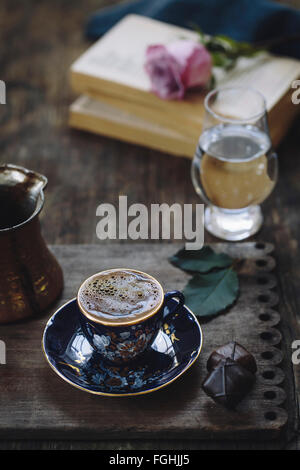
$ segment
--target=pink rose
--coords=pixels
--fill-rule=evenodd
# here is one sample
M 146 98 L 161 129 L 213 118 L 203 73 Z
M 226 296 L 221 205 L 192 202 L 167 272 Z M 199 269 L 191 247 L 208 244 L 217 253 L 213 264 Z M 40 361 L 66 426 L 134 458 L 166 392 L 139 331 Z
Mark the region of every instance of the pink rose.
M 211 56 L 207 50 L 202 44 L 189 40 L 180 40 L 166 46 L 162 45 L 153 45 L 148 47 L 146 51 L 146 58 L 145 69 L 150 78 L 152 90 L 156 95 L 163 99 L 182 99 L 187 89 L 192 87 L 203 86 L 207 83 L 211 76 L 212 63 Z

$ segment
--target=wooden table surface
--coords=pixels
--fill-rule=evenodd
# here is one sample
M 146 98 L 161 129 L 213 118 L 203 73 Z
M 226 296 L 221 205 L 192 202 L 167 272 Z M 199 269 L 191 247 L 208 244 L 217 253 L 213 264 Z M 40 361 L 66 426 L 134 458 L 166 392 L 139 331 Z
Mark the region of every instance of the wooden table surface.
M 88 15 L 101 7 L 119 2 L 110 0 L 50 0 L 32 0 L 24 2 L 17 0 L 0 0 L 0 36 L 1 40 L 0 77 L 7 84 L 7 104 L 0 107 L 0 161 L 18 164 L 45 174 L 49 178 L 45 206 L 41 216 L 44 237 L 49 244 L 101 243 L 96 236 L 96 207 L 103 202 L 117 203 L 119 194 L 128 195 L 128 203 L 139 202 L 148 206 L 152 203 L 195 203 L 200 202 L 193 189 L 190 178 L 190 161 L 106 138 L 69 129 L 67 124 L 68 106 L 75 97 L 71 92 L 68 80 L 69 65 L 91 44 L 84 38 L 83 29 Z M 282 300 L 286 310 L 286 320 L 291 326 L 291 338 L 300 339 L 299 323 L 300 319 L 300 263 L 298 242 L 300 233 L 299 205 L 300 197 L 300 176 L 299 139 L 300 119 L 298 119 L 278 149 L 280 166 L 279 181 L 273 194 L 263 205 L 265 217 L 264 226 L 255 239 L 275 243 L 277 262 L 280 267 L 280 281 L 285 294 Z M 163 441 L 66 442 L 50 441 L 1 441 L 0 449 L 60 449 L 64 448 L 81 449 L 119 449 L 253 448 L 260 447 L 259 443 L 203 443 L 196 441 L 177 442 Z M 295 442 L 289 443 L 289 448 L 300 448 L 300 443 Z M 206 233 L 205 242 L 216 241 Z M 286 2 L 300 7 L 300 1 Z M 296 369 L 296 382 L 300 375 Z

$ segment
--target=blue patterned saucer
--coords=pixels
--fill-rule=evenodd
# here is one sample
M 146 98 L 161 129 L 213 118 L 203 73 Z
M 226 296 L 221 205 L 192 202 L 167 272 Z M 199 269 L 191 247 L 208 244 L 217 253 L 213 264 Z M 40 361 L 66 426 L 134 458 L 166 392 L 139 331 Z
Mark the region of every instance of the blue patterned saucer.
M 198 357 L 202 346 L 202 333 L 200 325 L 192 312 L 185 306 L 181 308 L 163 325 L 150 349 L 133 361 L 120 366 L 111 365 L 103 360 L 102 356 L 94 351 L 83 334 L 79 321 L 79 311 L 76 299 L 73 299 L 57 310 L 49 320 L 45 328 L 42 344 L 45 356 L 51 367 L 60 377 L 72 385 L 82 390 L 95 394 L 107 396 L 131 396 L 153 392 L 171 383 L 189 369 Z M 174 306 L 175 300 L 169 299 L 165 308 L 168 314 L 168 309 Z

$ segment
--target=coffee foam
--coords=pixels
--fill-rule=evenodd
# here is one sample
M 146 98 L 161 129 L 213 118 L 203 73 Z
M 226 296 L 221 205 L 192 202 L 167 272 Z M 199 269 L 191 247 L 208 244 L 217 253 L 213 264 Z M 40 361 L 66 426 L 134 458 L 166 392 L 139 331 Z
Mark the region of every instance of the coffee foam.
M 162 291 L 158 282 L 145 274 L 135 271 L 123 270 L 113 271 L 113 270 L 94 276 L 85 282 L 81 288 L 79 294 L 79 300 L 85 312 L 96 318 L 111 321 L 123 320 L 125 323 L 129 316 L 131 320 L 136 317 L 143 317 L 157 309 L 162 300 Z

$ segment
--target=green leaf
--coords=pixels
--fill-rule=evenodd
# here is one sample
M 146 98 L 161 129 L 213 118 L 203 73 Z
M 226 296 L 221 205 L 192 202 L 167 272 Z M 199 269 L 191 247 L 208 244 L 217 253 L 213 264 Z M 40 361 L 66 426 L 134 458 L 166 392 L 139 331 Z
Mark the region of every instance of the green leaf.
M 236 48 L 240 43 L 232 38 L 229 37 L 225 35 L 220 34 L 213 37 L 216 39 L 222 41 L 232 48 Z
M 221 253 L 220 254 L 216 253 L 208 246 L 204 246 L 201 250 L 189 250 L 181 249 L 174 255 L 168 259 L 171 263 L 185 271 L 189 272 L 193 272 L 206 273 L 214 269 L 219 268 L 223 268 L 228 267 L 232 265 L 233 261 L 227 254 Z
M 226 68 L 231 67 L 236 63 L 236 59 L 234 59 L 228 56 L 223 53 L 219 52 L 211 52 L 212 62 L 213 60 L 213 66 L 218 67 L 222 67 Z
M 239 289 L 239 284 L 237 274 L 232 268 L 225 269 L 205 274 L 196 274 L 187 284 L 183 291 L 186 305 L 190 308 L 195 315 L 199 317 L 205 317 L 215 315 L 231 305 L 236 300 Z
M 252 57 L 261 52 L 265 52 L 265 48 L 258 47 L 250 43 L 242 41 L 240 42 L 224 35 L 214 35 L 216 36 L 205 35 L 198 27 L 194 25 L 194 29 L 198 32 L 199 40 L 206 48 L 212 56 L 213 66 L 225 69 L 227 71 L 234 68 L 239 57 Z
M 228 55 L 232 57 L 238 57 L 244 55 L 248 56 L 256 53 L 262 50 L 253 45 L 250 43 L 244 42 L 240 42 L 226 36 L 222 35 L 215 35 L 217 36 L 212 36 L 206 39 L 206 46 L 211 52 L 216 51 L 223 52 Z

